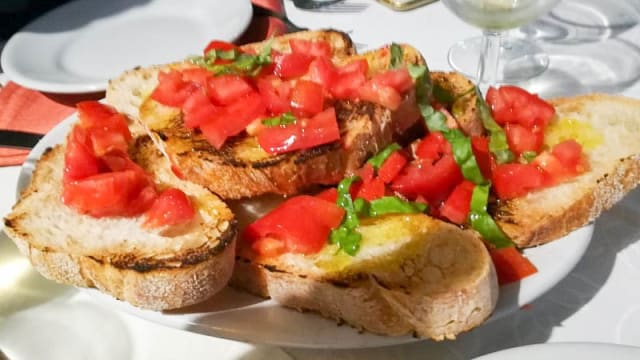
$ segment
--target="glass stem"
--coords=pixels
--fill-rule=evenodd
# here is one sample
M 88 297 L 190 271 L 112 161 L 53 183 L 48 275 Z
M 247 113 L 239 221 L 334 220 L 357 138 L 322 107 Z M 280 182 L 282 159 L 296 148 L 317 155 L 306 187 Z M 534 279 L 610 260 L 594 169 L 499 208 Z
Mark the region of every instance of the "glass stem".
M 501 46 L 501 40 L 502 32 L 491 30 L 483 30 L 482 51 L 479 62 L 477 77 L 479 86 L 486 85 L 486 87 L 495 85 L 497 81 L 499 61 Z

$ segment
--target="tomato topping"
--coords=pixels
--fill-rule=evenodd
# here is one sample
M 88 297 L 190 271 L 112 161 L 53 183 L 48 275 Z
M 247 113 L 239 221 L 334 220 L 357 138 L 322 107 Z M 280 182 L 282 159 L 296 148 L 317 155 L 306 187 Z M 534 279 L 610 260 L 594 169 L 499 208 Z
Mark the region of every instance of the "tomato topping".
M 354 99 L 358 97 L 358 92 L 359 88 L 363 86 L 366 82 L 366 78 L 365 74 L 358 72 L 349 72 L 344 74 L 340 74 L 335 80 L 330 89 L 330 93 L 337 99 Z
M 394 89 L 400 93 L 404 93 L 412 88 L 414 84 L 411 76 L 406 68 L 401 68 L 399 69 L 388 70 L 380 74 L 375 75 L 371 80 L 373 82 L 377 84 L 390 87 Z
M 194 82 L 188 82 L 183 80 L 181 72 L 174 70 L 167 72 L 158 72 L 158 79 L 159 83 L 152 93 L 151 98 L 162 104 L 173 107 L 181 107 L 190 95 L 199 88 L 199 85 Z
M 545 101 L 521 88 L 514 86 L 503 86 L 497 89 L 492 87 L 488 90 L 486 98 L 487 102 L 492 109 L 493 117 L 499 124 L 503 125 L 507 123 L 516 123 L 530 129 L 536 126 L 543 128 L 548 124 L 555 115 L 555 110 L 553 106 Z
M 537 272 L 536 267 L 514 247 L 505 247 L 507 248 L 494 249 L 490 250 L 490 254 L 496 269 L 499 284 L 502 285 L 518 281 Z
M 175 188 L 170 188 L 163 191 L 155 200 L 149 209 L 145 213 L 146 218 L 142 226 L 150 228 L 158 227 L 166 225 L 172 226 L 186 223 L 195 217 L 195 212 L 189 199 L 184 192 Z
M 505 130 L 509 147 L 515 154 L 516 156 L 529 151 L 537 153 L 541 150 L 544 140 L 544 132 L 539 128 L 530 129 L 518 124 L 507 123 L 505 127 Z
M 204 55 L 206 55 L 209 51 L 214 50 L 219 50 L 226 51 L 238 48 L 234 44 L 224 41 L 216 40 L 212 40 L 205 48 L 204 51 Z
M 359 73 L 365 75 L 368 73 L 369 67 L 368 61 L 364 59 L 359 59 L 350 62 L 337 68 L 338 72 L 342 75 L 349 73 Z
M 327 58 L 315 58 L 309 66 L 308 74 L 309 80 L 322 85 L 326 91 L 329 89 L 335 81 L 338 76 L 338 72 L 332 62 Z
M 337 190 L 334 186 L 330 188 L 326 189 L 315 195 L 315 197 L 334 203 L 336 203 L 338 195 Z
M 512 164 L 502 164 L 495 167 L 493 171 L 492 181 L 494 190 L 500 199 L 511 199 L 525 195 L 529 192 L 541 188 L 544 184 L 544 174 L 532 164 L 510 163 Z
M 552 186 L 567 180 L 576 175 L 572 169 L 566 167 L 556 156 L 549 152 L 542 152 L 530 163 L 542 171 L 544 178 L 544 186 Z
M 245 229 L 244 238 L 252 243 L 268 237 L 283 241 L 287 252 L 309 254 L 315 253 L 321 250 L 327 241 L 331 230 L 339 226 L 345 213 L 343 209 L 331 202 L 312 196 L 302 195 L 291 198 L 280 205 L 263 217 L 251 224 Z M 257 246 L 253 250 L 260 251 L 261 247 Z
M 118 114 L 116 110 L 111 107 L 95 101 L 83 101 L 76 104 L 76 108 L 78 112 L 79 122 L 82 127 L 87 128 L 101 125 L 108 119 L 114 115 Z
M 356 197 L 362 198 L 368 201 L 371 201 L 383 197 L 385 194 L 385 183 L 379 178 L 375 178 L 367 182 L 363 182 L 359 188 Z
M 402 101 L 402 95 L 392 87 L 380 84 L 380 83 L 372 81 L 368 81 L 358 89 L 357 97 L 362 100 L 369 101 L 383 106 L 392 110 L 396 110 L 400 105 Z
M 210 78 L 207 83 L 209 96 L 216 104 L 225 105 L 229 105 L 241 97 L 242 97 L 254 91 L 249 83 L 242 77 L 235 75 L 221 75 Z
M 420 159 L 436 160 L 441 158 L 444 154 L 452 154 L 452 149 L 450 143 L 446 140 L 441 132 L 431 132 L 424 138 L 418 143 L 415 149 L 415 156 Z
M 312 81 L 298 80 L 291 94 L 291 104 L 294 114 L 299 117 L 307 117 L 315 115 L 323 110 L 324 102 L 324 95 L 322 86 Z
M 269 237 L 265 237 L 257 240 L 252 244 L 253 251 L 259 254 L 264 257 L 273 257 L 278 256 L 282 254 L 287 251 L 286 245 L 284 241 L 277 239 Z
M 209 80 L 213 78 L 213 74 L 209 71 L 205 69 L 199 68 L 188 68 L 186 69 L 180 70 L 182 77 L 183 81 L 188 82 L 192 82 L 196 84 L 201 87 L 206 88 Z
M 210 100 L 203 91 L 194 91 L 184 103 L 182 107 L 183 115 L 183 119 L 185 127 L 192 129 L 200 126 L 213 120 L 222 109 L 212 104 Z
M 295 123 L 284 126 L 268 127 L 261 131 L 258 135 L 258 142 L 265 151 L 272 154 L 279 154 L 301 149 L 305 149 L 335 141 L 340 139 L 340 133 L 337 122 L 334 108 L 330 107 L 317 114 L 313 118 L 307 119 L 298 119 Z
M 485 137 L 479 136 L 472 136 L 471 139 L 472 149 L 477 163 L 480 169 L 483 176 L 487 179 L 491 179 L 492 175 L 493 168 L 497 165 L 496 161 L 491 154 L 489 150 L 489 139 Z
M 428 160 L 419 160 L 411 162 L 395 179 L 391 184 L 391 189 L 409 198 L 415 198 L 421 194 L 430 204 L 436 204 L 445 199 L 456 185 L 463 180 L 463 176 L 452 155 L 446 154 L 439 160 L 435 162 Z
M 332 53 L 331 47 L 329 43 L 325 41 L 316 41 L 301 39 L 290 39 L 289 44 L 290 42 L 291 49 L 293 53 L 297 53 L 314 56 L 315 57 L 331 57 Z
M 586 171 L 588 166 L 583 158 L 582 147 L 579 143 L 574 140 L 567 140 L 554 146 L 552 150 L 552 154 L 568 169 L 574 174 L 578 174 Z
M 279 54 L 273 55 L 273 61 L 275 65 L 274 74 L 282 78 L 292 78 L 301 76 L 307 73 L 310 64 L 314 57 L 310 55 L 299 53 L 292 53 L 288 54 Z
M 273 115 L 278 115 L 290 111 L 291 107 L 290 99 L 292 90 L 289 82 L 285 82 L 281 79 L 274 75 L 257 78 L 257 87 L 269 112 Z
M 67 146 L 65 154 L 65 164 L 63 177 L 64 181 L 70 181 L 79 179 L 98 174 L 100 169 L 100 163 L 98 159 L 93 153 L 87 144 L 88 140 L 84 129 L 78 126 L 73 128 L 67 142 Z
M 401 171 L 407 163 L 407 159 L 404 157 L 400 151 L 394 151 L 384 162 L 378 170 L 378 176 L 382 182 L 387 183 L 392 182 Z
M 470 209 L 472 194 L 475 186 L 471 181 L 465 180 L 458 184 L 440 207 L 439 215 L 456 224 L 462 225 L 462 224 L 466 223 Z
M 221 148 L 228 137 L 236 135 L 244 130 L 253 121 L 264 114 L 266 109 L 261 96 L 256 92 L 252 92 L 238 99 L 218 112 L 213 120 L 200 125 L 200 129 L 208 142 L 218 149 Z
M 364 183 L 366 183 L 372 181 L 375 175 L 375 170 L 372 164 L 368 163 L 366 163 L 363 167 L 358 170 L 358 175 Z

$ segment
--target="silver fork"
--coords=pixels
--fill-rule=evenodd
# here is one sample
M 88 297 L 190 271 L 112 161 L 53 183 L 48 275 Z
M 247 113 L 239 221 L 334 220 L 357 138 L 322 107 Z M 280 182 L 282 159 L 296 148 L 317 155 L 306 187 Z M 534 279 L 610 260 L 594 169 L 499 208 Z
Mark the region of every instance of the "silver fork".
M 337 13 L 341 12 L 346 13 L 351 13 L 360 12 L 366 9 L 370 5 L 365 3 L 359 3 L 347 2 L 344 0 L 292 0 L 295 6 L 300 9 L 312 11 L 323 12 L 333 12 Z

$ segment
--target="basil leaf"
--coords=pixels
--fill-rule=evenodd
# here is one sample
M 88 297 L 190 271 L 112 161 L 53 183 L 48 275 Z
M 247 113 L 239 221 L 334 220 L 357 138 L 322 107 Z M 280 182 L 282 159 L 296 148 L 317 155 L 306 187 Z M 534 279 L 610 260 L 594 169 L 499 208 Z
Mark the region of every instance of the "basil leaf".
M 501 248 L 514 246 L 513 242 L 508 237 L 495 222 L 487 212 L 487 205 L 490 185 L 476 185 L 473 190 L 471 202 L 469 218 L 472 228 L 479 232 L 483 237 L 486 240 L 492 244 L 497 248 Z
M 388 146 L 377 154 L 369 159 L 367 163 L 371 164 L 376 170 L 380 168 L 386 159 L 395 151 L 401 149 L 400 145 L 396 143 L 392 143 L 392 144 Z
M 298 119 L 290 112 L 286 112 L 288 113 L 284 113 L 279 116 L 263 119 L 261 123 L 267 127 L 273 127 L 295 123 Z
M 485 184 L 486 181 L 478 165 L 473 152 L 470 138 L 466 136 L 459 129 L 449 129 L 449 131 L 443 132 L 445 139 L 451 144 L 454 157 L 457 164 L 459 165 L 464 178 L 476 184 Z
M 537 156 L 538 154 L 534 151 L 525 151 L 520 155 L 527 163 L 531 163 Z
M 359 249 L 361 237 L 361 234 L 356 229 L 359 224 L 359 222 L 354 204 L 349 191 L 352 184 L 361 178 L 356 176 L 352 176 L 342 180 L 339 184 L 337 188 L 338 195 L 336 203 L 345 210 L 345 215 L 339 227 L 331 232 L 329 241 L 333 244 L 337 244 L 339 248 L 349 255 L 354 256 Z
M 433 86 L 433 95 L 436 101 L 437 101 L 448 106 L 452 104 L 456 99 L 452 93 L 437 84 Z
M 369 216 L 373 217 L 387 214 L 398 213 L 423 213 L 428 207 L 426 204 L 415 202 L 406 201 L 394 196 L 386 196 L 381 198 L 371 201 L 369 205 Z
M 429 131 L 436 131 L 445 132 L 449 130 L 446 124 L 446 119 L 445 115 L 440 112 L 435 111 L 430 105 L 419 104 L 420 111 L 428 127 Z
M 479 111 L 479 115 L 484 127 L 489 133 L 489 150 L 495 157 L 498 164 L 501 164 L 514 161 L 515 157 L 509 148 L 504 130 L 496 123 L 492 116 L 488 106 L 478 88 L 476 86 L 476 105 Z
M 417 65 L 409 64 L 408 69 L 410 76 L 415 80 L 415 90 L 416 100 L 418 105 L 425 105 L 429 104 L 429 100 L 432 94 L 433 85 L 429 73 L 429 68 L 425 65 Z
M 271 63 L 271 48 L 272 38 L 261 50 L 258 55 L 254 55 L 243 53 L 239 53 L 236 49 L 226 50 L 212 50 L 203 56 L 196 56 L 189 59 L 190 62 L 212 72 L 216 75 L 229 74 L 244 75 L 255 76 L 259 74 L 263 66 Z M 226 64 L 214 64 L 219 59 L 228 60 L 233 62 Z
M 403 50 L 401 46 L 395 43 L 392 43 L 390 47 L 390 62 L 389 67 L 390 69 L 394 69 L 398 68 L 402 65 L 403 61 Z

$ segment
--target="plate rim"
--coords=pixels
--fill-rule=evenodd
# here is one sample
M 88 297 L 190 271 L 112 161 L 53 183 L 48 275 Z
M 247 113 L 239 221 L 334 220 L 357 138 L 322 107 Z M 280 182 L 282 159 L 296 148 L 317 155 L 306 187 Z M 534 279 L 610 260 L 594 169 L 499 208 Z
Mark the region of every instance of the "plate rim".
M 558 266 L 550 278 L 544 275 L 544 268 L 536 274 L 519 282 L 501 287 L 497 305 L 490 317 L 472 331 L 481 331 L 483 326 L 513 313 L 522 306 L 531 303 L 550 290 L 568 275 L 584 255 L 592 240 L 594 224 L 590 223 L 557 240 L 541 246 L 523 250 L 526 256 L 531 257 L 541 256 L 538 253 L 551 252 L 563 257 L 563 261 L 554 261 Z M 140 309 L 105 294 L 96 289 L 82 288 L 81 291 L 85 292 L 102 305 L 157 324 L 209 336 L 234 340 L 288 347 L 318 349 L 316 348 L 341 349 L 366 348 L 404 344 L 426 340 L 408 336 L 384 336 L 367 332 L 361 333 L 356 329 L 345 325 L 360 341 L 349 343 L 324 342 L 310 341 L 305 343 L 280 341 L 270 341 L 266 339 L 256 339 L 233 330 L 210 329 L 206 331 L 197 323 L 192 323 L 190 319 L 179 319 L 180 314 L 165 314 L 155 311 Z M 37 161 L 46 149 L 62 143 L 72 124 L 77 121 L 77 113 L 74 113 L 58 124 L 42 138 L 31 151 L 20 169 L 16 189 L 16 198 L 29 181 Z M 261 301 L 247 307 L 252 309 L 262 306 L 276 307 L 278 311 L 282 310 L 294 312 L 298 312 L 282 306 L 270 299 Z M 307 316 L 316 316 L 318 322 L 328 322 L 336 327 L 335 321 L 327 319 L 316 314 L 303 314 Z M 529 290 L 527 298 L 521 299 L 522 286 Z M 537 282 L 547 281 L 544 285 L 533 289 L 530 287 Z M 199 314 L 212 314 L 212 312 L 186 314 L 194 318 Z M 553 251 L 553 247 L 560 247 L 560 250 Z M 502 296 L 506 292 L 510 298 Z M 572 241 L 578 243 L 572 245 Z
M 632 353 L 636 356 L 640 356 L 640 347 L 629 345 L 612 343 L 579 341 L 573 342 L 559 342 L 532 344 L 513 347 L 501 350 L 475 357 L 471 360 L 489 360 L 504 359 L 508 357 L 521 355 L 535 351 L 538 356 L 543 355 L 549 355 L 560 350 L 571 350 L 571 348 L 579 348 L 582 353 L 589 353 L 597 351 L 596 355 L 604 355 L 599 351 L 611 351 L 616 352 L 623 351 L 626 353 Z
M 58 82 L 51 80 L 41 80 L 29 76 L 13 65 L 20 58 L 16 48 L 25 34 L 29 32 L 34 23 L 37 23 L 51 16 L 58 16 L 57 13 L 66 11 L 66 8 L 81 2 L 91 2 L 100 0 L 73 0 L 48 11 L 33 19 L 10 37 L 5 44 L 0 55 L 0 67 L 10 80 L 24 87 L 50 93 L 63 94 L 83 94 L 104 92 L 107 89 L 110 78 L 106 78 L 102 80 L 98 80 L 86 77 L 87 81 L 75 83 L 70 83 Z M 231 38 L 221 40 L 232 41 L 238 39 L 249 26 L 253 13 L 250 0 L 233 0 L 233 4 L 243 11 L 236 16 L 242 16 L 242 24 Z M 76 32 L 81 35 L 83 29 L 72 29 L 70 32 Z M 220 0 L 221 3 L 227 3 L 227 0 Z M 149 0 L 149 2 L 157 1 L 159 0 Z M 105 3 L 111 3 L 110 0 Z

